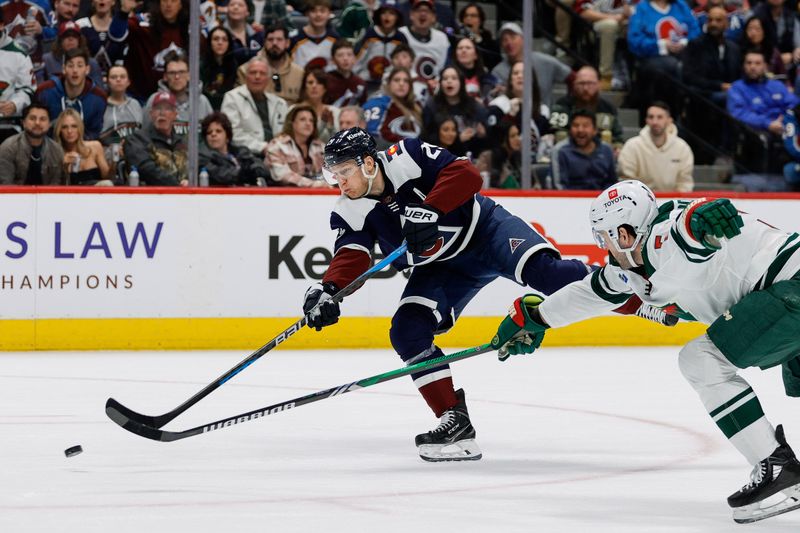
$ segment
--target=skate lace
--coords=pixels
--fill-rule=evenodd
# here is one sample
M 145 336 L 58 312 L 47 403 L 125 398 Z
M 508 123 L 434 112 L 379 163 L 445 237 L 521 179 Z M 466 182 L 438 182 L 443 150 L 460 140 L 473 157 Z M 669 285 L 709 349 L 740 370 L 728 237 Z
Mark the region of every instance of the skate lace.
M 751 473 L 750 478 L 750 482 L 744 486 L 743 485 L 742 491 L 746 491 L 750 489 L 754 488 L 761 484 L 765 477 L 767 473 L 768 466 L 766 461 L 762 461 L 754 467 Z
M 642 304 L 636 312 L 635 315 L 642 318 L 664 325 L 667 323 L 667 314 L 664 310 L 648 304 Z
M 455 412 L 453 410 L 449 410 L 444 413 L 440 419 L 439 425 L 434 429 L 432 433 L 437 433 L 446 432 L 455 424 L 456 420 Z

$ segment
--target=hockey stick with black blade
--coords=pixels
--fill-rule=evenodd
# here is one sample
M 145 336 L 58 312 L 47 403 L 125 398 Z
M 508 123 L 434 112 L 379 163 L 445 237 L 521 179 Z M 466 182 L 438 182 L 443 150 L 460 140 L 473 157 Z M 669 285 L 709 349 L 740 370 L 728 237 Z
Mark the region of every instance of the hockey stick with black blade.
M 152 428 L 161 428 L 214 391 L 253 363 L 268 352 L 275 348 L 304 327 L 308 320 L 308 313 L 300 319 L 225 373 L 177 407 L 166 413 L 156 416 L 151 416 L 138 413 L 126 407 L 111 397 L 106 401 L 106 413 L 111 417 L 111 410 L 122 415 L 127 419 Z M 396 259 L 403 255 L 407 249 L 407 245 L 404 243 L 379 262 L 367 270 L 348 285 L 333 295 L 332 299 L 339 303 L 357 290 L 371 277 L 388 266 Z
M 170 442 L 225 428 L 312 403 L 391 380 L 414 373 L 482 354 L 494 350 L 489 343 L 472 348 L 366 378 L 258 409 L 199 426 L 188 430 L 174 432 L 161 429 L 135 421 L 113 407 L 107 406 L 106 411 L 108 415 L 112 420 L 123 428 L 137 435 L 157 441 Z

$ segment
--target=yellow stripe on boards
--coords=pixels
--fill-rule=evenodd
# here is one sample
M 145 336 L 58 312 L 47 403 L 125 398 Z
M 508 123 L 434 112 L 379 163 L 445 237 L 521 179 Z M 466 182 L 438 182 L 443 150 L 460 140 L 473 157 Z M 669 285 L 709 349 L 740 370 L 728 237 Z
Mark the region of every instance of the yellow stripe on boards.
M 0 320 L 0 351 L 53 350 L 148 350 L 239 349 L 252 351 L 266 343 L 295 322 L 295 318 L 138 318 L 134 319 L 68 319 Z M 592 319 L 564 328 L 547 330 L 544 346 L 634 346 L 681 345 L 702 334 L 707 326 L 695 323 L 682 323 L 672 329 L 634 317 L 611 316 Z M 390 318 L 343 317 L 338 324 L 317 332 L 306 328 L 291 337 L 282 347 L 288 349 L 325 349 L 390 348 L 389 334 Z M 440 347 L 453 348 L 479 345 L 490 341 L 502 317 L 462 317 L 451 331 L 438 337 L 436 342 Z

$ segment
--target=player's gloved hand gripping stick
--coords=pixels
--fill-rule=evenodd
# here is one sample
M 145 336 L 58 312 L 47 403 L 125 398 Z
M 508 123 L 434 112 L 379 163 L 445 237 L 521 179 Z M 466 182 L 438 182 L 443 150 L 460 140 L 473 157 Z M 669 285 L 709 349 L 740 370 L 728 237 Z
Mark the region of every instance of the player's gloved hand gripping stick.
M 516 299 L 509 311 L 508 315 L 501 323 L 496 334 L 492 340 L 492 347 L 498 351 L 498 359 L 503 362 L 512 355 L 531 354 L 541 345 L 545 332 L 550 327 L 539 322 L 537 308 L 544 301 L 539 295 L 529 294 Z
M 156 416 L 144 415 L 136 412 L 124 406 L 112 398 L 108 399 L 106 403 L 106 413 L 113 421 L 122 426 L 129 422 L 146 425 L 152 428 L 158 428 L 162 427 L 245 369 L 265 354 L 275 348 L 300 330 L 308 323 L 310 317 L 319 309 L 315 307 L 306 312 L 304 316 L 267 343 L 180 405 L 169 412 Z M 370 268 L 344 288 L 324 301 L 339 303 L 346 297 L 358 290 L 365 282 L 375 274 L 391 264 L 395 260 L 407 252 L 407 244 L 403 243 L 381 261 Z

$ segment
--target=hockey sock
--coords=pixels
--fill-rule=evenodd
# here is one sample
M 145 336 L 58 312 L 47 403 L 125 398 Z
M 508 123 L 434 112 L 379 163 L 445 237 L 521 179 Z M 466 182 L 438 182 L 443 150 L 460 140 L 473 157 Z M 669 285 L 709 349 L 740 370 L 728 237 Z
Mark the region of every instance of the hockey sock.
M 431 409 L 437 417 L 441 417 L 444 412 L 458 404 L 458 399 L 455 393 L 452 377 L 448 376 L 419 387 L 419 391 Z
M 679 357 L 679 365 L 682 373 L 696 391 L 713 421 L 726 437 L 751 464 L 755 464 L 771 454 L 778 444 L 775 438 L 775 430 L 765 416 L 759 400 L 752 388 L 738 373 L 738 368 L 728 361 L 725 357 L 707 336 L 706 334 L 689 342 L 681 351 Z
M 593 268 L 577 260 L 563 260 L 547 251 L 542 251 L 530 257 L 524 265 L 521 278 L 526 285 L 546 295 L 550 294 L 572 282 L 583 279 Z

